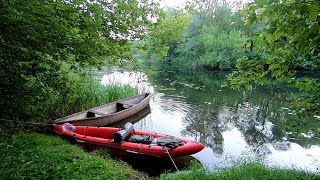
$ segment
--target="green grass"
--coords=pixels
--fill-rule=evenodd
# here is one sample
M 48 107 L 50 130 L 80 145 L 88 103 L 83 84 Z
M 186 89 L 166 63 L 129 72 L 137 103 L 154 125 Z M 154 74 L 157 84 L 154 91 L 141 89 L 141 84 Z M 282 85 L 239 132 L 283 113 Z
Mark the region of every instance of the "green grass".
M 139 172 L 135 171 L 128 165 L 120 161 L 116 161 L 109 158 L 100 152 L 88 153 L 81 148 L 70 144 L 57 137 L 34 133 L 29 133 L 36 131 L 44 131 L 45 127 L 36 125 L 11 122 L 4 121 L 0 127 L 0 156 L 1 160 L 0 167 L 0 179 L 130 179 L 143 178 L 146 176 Z M 25 121 L 29 119 L 33 122 L 41 122 L 45 123 L 53 117 L 61 117 L 89 108 L 120 99 L 132 96 L 137 94 L 137 90 L 128 86 L 104 86 L 99 82 L 83 76 L 75 74 L 67 76 L 67 80 L 61 82 L 62 85 L 53 89 L 47 88 L 44 92 L 45 95 L 41 95 L 42 100 L 34 101 L 30 101 L 28 106 L 22 110 L 24 115 L 19 115 L 24 118 L 5 117 L 8 119 L 15 119 Z
M 46 124 L 50 120 L 56 119 L 62 117 L 87 109 L 101 105 L 106 103 L 133 96 L 138 94 L 137 90 L 129 86 L 104 86 L 99 82 L 95 80 L 90 80 L 89 77 L 83 77 L 74 75 L 76 76 L 72 76 L 74 79 L 70 85 L 65 87 L 63 92 L 56 91 L 48 94 L 45 101 L 38 101 L 36 106 L 30 106 L 34 108 L 30 108 L 28 107 L 21 119 L 12 117 L 4 117 L 4 119 L 32 122 L 38 123 L 42 123 Z M 13 133 L 23 131 L 33 131 L 45 128 L 37 125 L 33 126 L 34 125 L 11 122 L 2 121 L 2 126 L 0 126 L 0 139 L 6 136 L 10 137 Z
M 97 153 L 93 154 L 87 153 L 81 148 L 74 145 L 71 145 L 57 137 L 34 133 L 19 133 L 0 143 L 0 155 L 1 159 L 0 168 L 0 179 L 4 178 L 7 179 L 135 179 L 135 173 L 131 167 L 122 162 L 116 161 L 97 155 Z
M 46 114 L 52 117 L 61 117 L 78 112 L 85 109 L 91 108 L 96 106 L 114 101 L 132 96 L 137 95 L 137 90 L 131 87 L 127 86 L 104 86 L 99 82 L 95 80 L 85 79 L 78 79 L 69 87 L 65 88 L 69 90 L 61 94 L 51 101 L 48 101 L 48 105 L 44 106 Z
M 57 77 L 53 77 L 52 81 L 45 83 L 40 83 L 36 80 L 30 82 L 24 91 L 23 90 L 19 96 L 14 96 L 10 99 L 5 99 L 7 106 L 4 107 L 0 116 L 1 118 L 25 121 L 29 121 L 46 123 L 50 119 L 56 119 L 62 117 L 90 108 L 103 104 L 135 95 L 137 95 L 138 91 L 132 87 L 125 85 L 113 85 L 109 84 L 105 86 L 101 84 L 98 80 L 92 78 L 83 72 L 79 73 L 76 71 L 72 71 L 69 67 L 57 74 Z
M 241 163 L 231 168 L 224 169 L 220 169 L 214 172 L 209 172 L 204 169 L 199 167 L 199 165 L 193 166 L 192 170 L 173 174 L 165 174 L 161 176 L 160 180 L 194 180 L 198 179 L 205 180 L 211 180 L 215 179 L 220 180 L 255 180 L 253 179 L 262 180 L 266 180 L 270 179 L 271 180 L 304 179 L 304 180 L 309 179 L 320 179 L 320 176 L 302 171 L 298 170 L 291 170 L 275 168 L 271 168 L 267 167 L 260 162 L 250 162 L 248 163 Z

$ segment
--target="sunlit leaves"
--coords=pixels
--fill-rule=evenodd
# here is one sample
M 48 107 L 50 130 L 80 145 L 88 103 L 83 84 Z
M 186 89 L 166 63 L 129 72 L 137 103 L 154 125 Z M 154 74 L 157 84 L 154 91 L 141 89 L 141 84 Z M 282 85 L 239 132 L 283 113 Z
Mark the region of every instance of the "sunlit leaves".
M 311 21 L 315 21 L 320 14 L 318 13 L 320 13 L 319 9 L 319 5 L 314 5 L 310 7 L 309 6 L 310 13 L 309 14 L 309 18 Z

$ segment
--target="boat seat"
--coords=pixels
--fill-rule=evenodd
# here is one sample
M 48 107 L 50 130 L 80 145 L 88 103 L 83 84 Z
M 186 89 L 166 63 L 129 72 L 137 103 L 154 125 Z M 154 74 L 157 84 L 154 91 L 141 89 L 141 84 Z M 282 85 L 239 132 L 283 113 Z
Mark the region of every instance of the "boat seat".
M 116 103 L 117 111 L 117 112 L 127 109 L 135 105 L 135 104 L 122 103 L 118 102 Z
M 95 115 L 103 116 L 107 115 L 106 114 L 92 110 L 89 110 L 87 113 L 86 117 L 88 118 L 95 117 L 97 116 Z

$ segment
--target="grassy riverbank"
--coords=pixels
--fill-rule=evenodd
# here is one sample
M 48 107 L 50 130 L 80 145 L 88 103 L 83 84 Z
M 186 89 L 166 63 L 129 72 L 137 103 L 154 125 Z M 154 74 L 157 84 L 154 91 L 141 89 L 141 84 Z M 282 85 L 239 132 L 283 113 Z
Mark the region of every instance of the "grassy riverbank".
M 142 173 L 133 170 L 131 166 L 121 161 L 114 160 L 100 152 L 94 152 L 90 153 L 86 152 L 81 148 L 64 141 L 60 138 L 49 135 L 34 133 L 25 133 L 16 133 L 11 137 L 1 141 L 0 146 L 0 156 L 1 160 L 0 167 L 0 178 L 13 179 L 28 179 L 31 177 L 35 179 L 99 179 L 149 179 L 151 178 Z M 193 167 L 191 171 L 172 174 L 164 174 L 159 178 L 164 180 L 179 179 L 191 180 L 196 179 L 319 179 L 320 177 L 300 171 L 275 169 L 268 168 L 259 163 L 250 163 L 237 166 L 230 169 L 220 170 L 216 172 L 210 173 L 198 167 Z M 151 179 L 159 179 L 154 177 Z
M 87 179 L 135 179 L 135 171 L 128 165 L 122 162 L 109 159 L 92 153 L 88 153 L 79 147 L 70 144 L 57 137 L 35 133 L 19 133 L 0 143 L 0 155 L 1 159 L 0 168 L 0 179 L 5 177 L 7 179 L 28 179 L 32 177 L 34 179 Z M 138 177 L 143 177 L 140 173 Z
M 135 179 L 136 176 L 143 177 L 142 173 L 135 171 L 128 165 L 120 161 L 116 161 L 104 156 L 100 152 L 88 153 L 79 147 L 71 145 L 57 137 L 35 133 L 34 131 L 46 132 L 46 127 L 37 125 L 14 122 L 3 121 L 0 127 L 0 156 L 1 160 L 0 167 L 0 179 L 53 179 L 90 179 L 94 178 L 101 179 Z M 27 107 L 31 111 L 26 111 L 24 118 L 9 117 L 6 119 L 16 119 L 22 121 L 29 121 L 26 119 L 31 119 L 36 123 L 42 122 L 46 123 L 49 117 L 59 117 L 74 113 L 85 109 L 116 100 L 132 96 L 137 94 L 137 90 L 128 86 L 103 86 L 100 82 L 84 77 L 74 75 L 71 83 L 66 83 L 71 86 L 64 86 L 62 94 L 58 89 L 47 96 L 45 101 L 40 101 L 33 106 Z
M 256 179 L 257 180 L 272 180 L 279 179 L 277 180 L 300 179 L 320 179 L 320 176 L 302 171 L 298 170 L 290 170 L 275 168 L 271 168 L 267 167 L 259 162 L 252 162 L 250 163 L 241 163 L 231 168 L 225 169 L 221 169 L 214 172 L 209 172 L 201 168 L 193 167 L 192 170 L 179 173 L 170 174 L 166 174 L 162 175 L 161 180 L 194 180 L 198 179 L 205 180 L 210 180 L 214 179 L 221 180 L 231 180 L 229 179 L 246 180 L 250 179 L 252 180 Z

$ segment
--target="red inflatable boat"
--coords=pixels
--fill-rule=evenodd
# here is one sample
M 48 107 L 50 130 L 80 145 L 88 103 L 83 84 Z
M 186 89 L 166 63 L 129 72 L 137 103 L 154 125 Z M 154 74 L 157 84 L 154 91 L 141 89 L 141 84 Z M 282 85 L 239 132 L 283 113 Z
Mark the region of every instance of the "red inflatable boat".
M 165 158 L 183 156 L 190 155 L 200 151 L 205 147 L 200 143 L 182 138 L 178 138 L 162 134 L 147 132 L 133 130 L 133 125 L 130 123 L 125 124 L 123 128 L 103 127 L 81 126 L 74 126 L 68 123 L 60 125 L 55 125 L 54 130 L 57 134 L 76 139 L 76 143 L 89 148 L 90 149 L 107 148 L 113 153 L 120 155 L 139 156 L 144 155 L 157 156 L 155 157 Z

